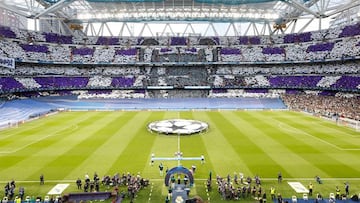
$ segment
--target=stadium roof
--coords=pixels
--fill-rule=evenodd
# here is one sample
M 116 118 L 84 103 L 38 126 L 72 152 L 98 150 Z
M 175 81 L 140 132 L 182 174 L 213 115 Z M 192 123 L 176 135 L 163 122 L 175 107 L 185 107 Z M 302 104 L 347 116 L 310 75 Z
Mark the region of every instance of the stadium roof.
M 32 19 L 59 19 L 68 24 L 73 23 L 81 24 L 98 23 L 118 22 L 129 23 L 196 23 L 229 23 L 233 25 L 236 23 L 261 24 L 261 29 L 269 29 L 266 33 L 270 33 L 279 28 L 289 27 L 289 23 L 294 25 L 300 20 L 306 20 L 301 26 L 307 26 L 311 23 L 321 24 L 320 20 L 325 19 L 336 23 L 352 20 L 358 20 L 360 15 L 360 0 L 1 0 L 0 7 L 22 16 Z M 303 30 L 303 28 L 297 28 L 297 32 Z

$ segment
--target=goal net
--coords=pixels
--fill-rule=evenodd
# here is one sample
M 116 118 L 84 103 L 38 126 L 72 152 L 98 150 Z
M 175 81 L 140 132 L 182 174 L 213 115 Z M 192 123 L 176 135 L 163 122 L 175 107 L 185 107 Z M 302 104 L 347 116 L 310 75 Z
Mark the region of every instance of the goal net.
M 353 128 L 357 131 L 360 131 L 360 121 L 352 120 L 354 119 L 343 118 L 339 118 L 337 122 L 340 126 L 341 125 Z

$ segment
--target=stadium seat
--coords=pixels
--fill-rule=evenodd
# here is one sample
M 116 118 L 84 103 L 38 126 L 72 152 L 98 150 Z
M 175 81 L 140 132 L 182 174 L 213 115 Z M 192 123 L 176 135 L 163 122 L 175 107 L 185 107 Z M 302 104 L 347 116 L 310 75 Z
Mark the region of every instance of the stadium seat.
M 294 196 L 292 196 L 292 203 L 297 203 L 297 198 L 294 194 Z
M 303 200 L 308 200 L 308 195 L 309 194 L 305 193 L 303 195 Z

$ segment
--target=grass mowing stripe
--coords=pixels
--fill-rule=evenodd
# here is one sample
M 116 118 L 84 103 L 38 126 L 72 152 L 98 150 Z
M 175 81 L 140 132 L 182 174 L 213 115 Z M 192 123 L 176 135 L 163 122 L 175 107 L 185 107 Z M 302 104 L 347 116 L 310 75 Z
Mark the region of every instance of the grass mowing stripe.
M 337 123 L 333 121 L 324 120 L 319 118 L 313 118 L 313 121 L 309 121 L 309 123 L 320 127 L 319 129 L 325 129 L 334 133 L 334 135 L 338 137 L 339 136 L 351 138 L 360 138 L 360 132 L 357 132 L 355 129 L 339 125 L 335 124 Z
M 306 136 L 311 137 L 336 148 L 339 150 L 345 150 L 343 151 L 349 150 L 360 151 L 360 146 L 359 148 L 360 142 L 360 136 L 352 135 L 337 136 L 337 135 L 332 129 L 334 128 L 327 128 L 322 125 L 315 125 L 317 124 L 308 125 L 302 124 L 305 123 L 309 123 L 305 120 L 301 120 L 297 125 L 297 126 L 301 131 L 303 135 L 308 135 Z M 339 129 L 343 129 L 348 132 L 349 132 L 349 128 L 342 126 L 337 126 L 334 122 L 333 125 Z M 341 146 L 341 143 L 347 143 L 347 145 L 352 145 L 350 146 Z M 320 118 L 313 118 L 316 119 L 320 120 Z M 356 132 L 353 133 L 357 133 L 359 135 L 360 135 L 360 133 Z M 298 120 L 302 118 L 300 116 Z M 347 148 L 349 147 L 355 147 L 353 148 Z
M 216 174 L 214 171 L 212 171 L 215 167 L 216 163 L 212 161 L 211 156 L 211 152 L 212 154 L 213 150 L 211 150 L 212 146 L 214 143 L 213 136 L 215 135 L 211 135 L 212 128 L 213 129 L 215 129 L 215 125 L 214 125 L 209 121 L 211 120 L 209 116 L 206 112 L 192 112 L 191 118 L 194 119 L 202 121 L 207 123 L 210 125 L 209 128 L 208 132 L 201 133 L 198 135 L 201 139 L 201 145 L 193 147 L 195 148 L 199 147 L 200 149 L 199 153 L 200 152 L 204 155 L 205 159 L 205 165 L 204 163 L 205 168 L 202 170 L 206 170 L 201 173 L 201 178 L 208 178 L 209 176 L 210 171 L 211 171 L 214 178 Z
M 165 135 L 163 134 L 151 133 L 149 131 L 148 136 L 151 136 L 154 140 L 150 149 L 149 148 L 150 151 L 148 155 L 147 163 L 147 167 L 144 168 L 144 173 L 148 175 L 147 177 L 156 177 L 156 178 L 160 177 L 159 174 L 158 166 L 161 162 L 165 167 L 166 168 L 170 169 L 173 167 L 177 166 L 178 162 L 176 161 L 155 161 L 154 166 L 149 166 L 151 153 L 154 153 L 156 157 L 173 157 L 175 152 L 178 150 L 178 140 L 176 135 Z M 157 114 L 152 114 L 152 121 L 160 120 L 165 119 L 173 119 L 180 118 L 180 113 L 175 111 L 169 111 L 167 112 L 157 112 Z
M 328 155 L 324 157 L 320 160 L 314 160 L 311 162 L 318 163 L 322 163 L 329 164 L 337 162 L 343 163 L 345 165 L 352 168 L 356 168 L 356 163 L 351 163 L 345 158 L 344 160 L 344 157 L 339 159 L 337 155 L 346 154 L 343 152 L 338 152 L 338 151 L 331 148 L 326 145 L 316 144 L 311 141 L 308 140 L 310 139 L 303 139 L 305 143 L 301 143 L 297 145 L 302 148 L 302 149 L 309 145 L 312 145 L 313 150 L 304 150 L 304 152 L 295 152 L 305 156 L 308 155 L 310 159 L 314 159 L 314 158 L 318 157 L 317 154 L 324 154 Z M 302 123 L 304 123 L 301 121 L 303 117 L 298 117 L 297 122 Z M 296 143 L 298 142 L 294 141 L 291 140 L 287 143 Z M 283 122 L 290 122 L 286 119 L 282 119 Z M 335 151 L 331 155 L 330 157 L 329 152 L 330 151 Z M 300 137 L 302 136 L 293 136 L 295 139 Z M 351 169 L 347 171 L 351 173 Z M 265 117 L 265 119 L 271 119 L 266 117 Z M 275 119 L 279 120 L 279 117 Z M 328 129 L 329 132 L 332 129 Z M 353 157 L 355 161 L 355 159 L 357 158 Z M 348 168 L 343 168 L 346 169 L 350 169 Z
M 206 133 L 198 133 L 200 134 L 196 134 L 188 136 L 180 136 L 182 148 L 181 152 L 182 151 L 185 157 L 199 157 L 202 155 L 208 157 L 208 155 L 206 151 L 206 146 L 205 146 L 203 137 L 206 136 Z M 201 161 L 198 161 L 193 160 L 185 162 L 182 165 L 190 169 L 193 165 L 197 167 L 194 176 L 198 178 L 207 178 L 209 173 L 209 170 L 207 164 L 201 164 Z M 181 112 L 181 117 L 183 118 L 190 119 L 194 119 L 193 114 L 192 112 Z
M 64 117 L 65 116 L 69 114 L 63 113 L 52 114 L 54 115 L 48 116 L 47 116 L 41 119 L 37 119 L 25 122 L 26 123 L 21 123 L 16 127 L 1 129 L 0 130 L 1 133 L 0 140 L 4 139 L 8 137 L 15 136 L 18 134 L 22 134 L 30 131 L 36 128 L 35 132 L 39 130 L 42 130 L 43 127 L 47 125 L 47 123 L 56 122 L 60 120 L 60 118 Z
M 346 135 L 339 133 L 336 131 L 327 129 L 322 126 L 316 126 L 319 128 L 313 127 L 318 130 L 316 131 L 323 134 L 327 136 L 326 137 L 321 139 L 327 140 L 327 141 L 332 143 L 336 143 L 336 147 L 337 146 L 343 150 L 359 150 L 360 152 L 360 145 L 359 147 L 360 141 L 359 137 Z M 326 129 L 326 131 L 324 131 L 321 129 Z M 343 139 L 340 138 L 345 138 Z
M 287 174 L 284 174 L 284 176 L 289 177 L 313 177 L 316 175 L 325 176 L 329 176 L 321 169 L 323 168 L 314 166 L 313 160 L 309 160 L 310 158 L 303 154 L 311 153 L 312 155 L 312 151 L 318 151 L 312 146 L 306 145 L 306 143 L 300 143 L 298 144 L 304 147 L 299 148 L 295 148 L 287 144 L 291 143 L 295 143 L 300 141 L 293 138 L 295 137 L 290 136 L 286 133 L 280 132 L 273 120 L 267 119 L 263 116 L 259 116 L 251 113 L 247 113 L 246 122 L 251 123 L 254 128 L 259 129 L 266 129 L 266 133 L 257 129 L 255 133 L 261 135 L 260 139 L 256 139 L 256 143 L 261 143 L 265 152 L 275 160 L 279 165 L 283 165 L 283 168 L 285 168 Z M 276 172 L 273 172 L 274 176 L 276 175 Z
M 13 153 L 20 150 L 25 148 L 33 144 L 41 141 L 46 139 L 48 140 L 52 137 L 61 134 L 68 133 L 75 130 L 77 126 L 73 124 L 78 121 L 78 118 L 74 118 L 69 114 L 64 113 L 65 117 L 59 114 L 52 116 L 51 119 L 47 119 L 41 122 L 34 122 L 30 130 L 19 131 L 22 133 L 17 133 L 16 132 L 17 136 L 11 136 L 9 140 L 10 148 L 4 146 L 4 140 L 2 140 L 1 145 L 1 149 L 0 153 Z M 84 120 L 94 114 L 90 113 L 86 113 L 81 119 Z M 59 125 L 60 122 L 63 125 Z M 38 121 L 40 120 L 35 120 Z
M 152 113 L 153 112 L 128 112 L 127 115 L 130 115 L 129 119 L 126 124 L 122 128 L 122 134 L 123 142 L 119 148 L 113 150 L 117 151 L 112 155 L 116 157 L 111 164 L 109 163 L 110 166 L 107 174 L 112 174 L 126 172 L 134 173 L 138 172 L 142 172 L 144 165 L 148 158 L 150 153 L 149 144 L 151 148 L 152 136 L 146 136 L 147 129 L 146 128 L 148 120 Z
M 225 116 L 229 121 L 232 120 L 238 124 L 233 126 L 238 128 L 239 134 L 238 133 L 239 138 L 238 139 L 242 141 L 239 152 L 243 158 L 249 166 L 253 171 L 253 173 L 260 175 L 262 177 L 275 177 L 280 170 L 284 174 L 282 175 L 287 175 L 287 171 L 282 163 L 277 160 L 278 157 L 275 155 L 279 153 L 279 150 L 282 150 L 281 146 L 277 146 L 270 140 L 264 140 L 263 134 L 261 133 L 263 128 L 258 128 L 256 125 L 255 127 L 253 122 L 248 122 L 249 118 L 246 112 L 241 111 L 239 112 L 230 112 Z M 264 145 L 270 145 L 273 152 L 269 153 Z
M 83 126 L 77 130 L 69 136 L 64 139 L 58 141 L 65 146 L 56 149 L 51 146 L 41 146 L 44 148 L 49 147 L 48 150 L 58 150 L 59 155 L 48 159 L 46 154 L 39 155 L 35 158 L 43 159 L 43 162 L 36 167 L 32 173 L 31 178 L 38 177 L 40 173 L 47 173 L 44 175 L 54 178 L 59 179 L 63 178 L 86 159 L 91 154 L 98 144 L 104 142 L 107 138 L 107 136 L 102 136 L 101 133 L 103 128 L 104 128 L 114 120 L 110 117 L 108 117 L 106 112 L 95 112 L 93 116 L 88 119 L 84 120 L 80 122 Z
M 206 143 L 209 140 L 208 133 L 206 132 L 196 135 L 191 137 L 197 138 L 196 142 L 192 142 L 192 140 L 187 138 L 188 142 L 193 143 L 191 146 L 191 149 L 195 149 L 197 150 L 199 154 L 203 154 L 205 158 L 205 163 L 200 165 L 197 161 L 195 164 L 201 166 L 197 168 L 197 173 L 195 174 L 196 186 L 197 187 L 190 191 L 192 194 L 196 194 L 204 198 L 205 199 L 209 198 L 215 201 L 216 203 L 218 196 L 217 192 L 209 194 L 206 190 L 204 184 L 209 177 L 210 172 L 212 173 L 213 179 L 212 177 L 213 187 L 215 184 L 215 175 L 216 175 L 213 170 L 213 169 L 216 164 L 213 163 L 209 157 L 210 157 L 208 149 Z M 206 113 L 202 112 L 185 112 L 181 114 L 186 118 L 203 121 L 204 122 L 208 122 L 209 118 Z M 211 196 L 212 194 L 216 197 L 213 198 Z
M 229 123 L 223 114 L 226 114 L 226 112 L 206 112 L 206 113 L 210 119 L 210 130 L 208 133 L 208 139 L 204 140 L 208 150 L 210 160 L 213 162 L 218 164 L 214 166 L 214 174 L 218 174 L 224 176 L 235 171 L 238 171 L 250 176 L 254 175 L 253 171 L 248 167 L 247 160 L 244 160 L 241 151 L 239 147 L 243 141 L 236 138 L 240 132 L 235 128 L 233 123 Z
M 192 162 L 196 165 L 197 165 L 201 166 L 198 171 L 196 175 L 197 178 L 201 178 L 205 179 L 209 177 L 209 173 L 214 167 L 214 165 L 210 158 L 209 152 L 207 147 L 207 141 L 209 141 L 208 132 L 204 132 L 199 134 L 193 135 L 190 137 L 183 136 L 183 140 L 184 138 L 184 143 L 187 147 L 191 147 L 188 149 L 191 156 L 197 156 L 204 155 L 205 159 L 205 163 L 203 165 L 198 161 Z M 189 112 L 186 116 L 186 118 L 203 121 L 204 122 L 208 122 L 209 118 L 207 114 L 203 112 Z
M 35 143 L 15 152 L 15 153 L 0 157 L 1 163 L 7 163 L 0 166 L 1 177 L 8 181 L 11 178 L 25 180 L 29 173 L 28 173 L 31 169 L 36 168 L 45 163 L 48 159 L 52 159 L 55 154 L 59 149 L 63 149 L 63 144 L 59 144 L 59 140 L 64 139 L 72 134 L 63 134 L 59 133 L 55 135 L 57 136 L 50 137 L 40 142 Z M 68 119 L 66 124 L 72 124 L 80 118 L 75 116 L 73 119 Z M 22 136 L 26 137 L 28 132 L 24 131 Z M 88 119 L 91 114 L 83 114 L 86 115 L 85 119 Z M 58 125 L 59 129 L 65 127 L 62 125 Z M 56 154 L 57 155 L 62 155 L 62 152 Z M 49 157 L 44 159 L 43 156 Z
M 332 120 L 328 120 L 324 119 L 323 118 L 305 114 L 301 112 L 293 112 L 302 115 L 301 117 L 304 121 L 306 123 L 313 123 L 317 124 L 324 125 L 328 128 L 330 128 L 339 132 L 343 134 L 343 133 L 359 137 L 360 135 L 360 133 L 353 128 L 348 127 L 341 125 L 334 124 L 336 123 L 336 122 Z
M 156 139 L 153 145 L 152 151 L 154 151 L 157 157 L 163 156 L 164 157 L 173 157 L 175 152 L 177 151 L 177 147 L 178 135 L 159 135 L 155 134 Z M 183 154 L 184 157 L 197 157 L 204 153 L 205 149 L 202 140 L 202 134 L 197 134 L 199 135 L 180 136 L 180 143 L 181 147 L 180 150 Z M 193 165 L 197 166 L 196 173 L 194 174 L 195 178 L 207 177 L 209 169 L 207 168 L 207 164 L 202 164 L 198 161 L 181 161 L 180 164 L 185 167 L 189 168 Z M 194 119 L 191 112 L 166 112 L 163 119 L 171 119 L 175 118 L 188 119 Z M 157 183 L 160 184 L 162 189 L 160 192 L 161 195 L 153 193 L 153 198 L 160 199 L 165 199 L 168 191 L 163 182 Z M 202 180 L 201 185 L 197 184 L 191 189 L 190 194 L 198 194 L 205 195 L 205 191 L 202 186 Z M 159 174 L 158 165 L 160 161 L 156 161 L 153 167 L 149 166 L 150 171 L 156 172 L 153 177 L 160 177 Z M 178 165 L 177 161 L 162 161 L 165 167 L 170 169 Z
M 334 123 L 321 119 L 321 118 L 305 116 L 300 117 L 303 121 L 301 123 L 311 124 L 307 125 L 305 129 L 310 130 L 320 138 L 324 140 L 325 141 L 345 150 L 348 149 L 356 149 L 360 150 L 359 143 L 360 133 L 354 130 L 347 127 L 342 126 L 338 126 Z M 340 138 L 344 136 L 345 140 Z M 325 127 L 324 123 L 326 123 Z
M 1 152 L 6 153 L 11 153 L 17 150 L 17 149 L 26 147 L 26 145 L 30 145 L 32 143 L 37 142 L 37 141 L 58 133 L 66 128 L 69 128 L 66 126 L 71 124 L 65 122 L 63 123 L 67 125 L 62 125 L 60 126 L 53 123 L 55 119 L 56 120 L 60 118 L 50 118 L 43 121 L 36 120 L 31 123 L 32 127 L 28 128 L 27 126 L 26 131 L 13 131 L 17 133 L 8 134 L 7 136 L 1 136 Z M 55 115 L 51 117 L 60 117 L 57 115 Z
M 143 176 L 151 179 L 151 180 L 155 185 L 152 192 L 151 202 L 159 202 L 160 199 L 164 200 L 168 193 L 168 189 L 164 183 L 164 175 L 160 176 L 158 165 L 162 162 L 166 169 L 170 169 L 175 166 L 177 166 L 177 161 L 155 161 L 154 165 L 150 165 L 150 161 L 151 153 L 154 153 L 156 157 L 172 157 L 177 150 L 177 137 L 172 135 L 166 135 L 148 132 L 146 135 L 152 137 L 153 141 L 151 147 L 147 156 L 147 161 L 145 162 L 145 166 L 143 170 Z M 151 116 L 151 120 L 149 122 L 161 120 L 166 119 L 173 119 L 180 118 L 180 113 L 175 111 L 168 111 L 164 112 L 162 111 L 160 112 L 153 112 Z
M 59 129 L 66 129 L 53 136 L 27 147 L 12 154 L 0 156 L 0 175 L 3 183 L 13 178 L 17 181 L 19 186 L 25 186 L 27 195 L 44 195 L 58 182 L 69 180 L 71 184 L 65 193 L 77 191 L 74 181 L 80 173 L 80 179 L 86 171 L 91 175 L 95 170 L 100 175 L 112 175 L 116 172 L 127 172 L 136 173 L 138 168 L 142 176 L 150 179 L 154 186 L 152 192 L 151 201 L 149 201 L 150 188 L 143 189 L 138 195 L 135 202 L 156 202 L 164 201 L 167 191 L 163 184 L 163 179 L 159 175 L 158 168 L 149 166 L 150 153 L 155 151 L 166 156 L 172 156 L 177 149 L 176 140 L 170 139 L 169 136 L 152 134 L 146 130 L 146 126 L 149 121 L 165 118 L 178 118 L 197 119 L 210 123 L 210 131 L 205 133 L 181 138 L 181 150 L 185 156 L 190 155 L 196 156 L 202 153 L 206 158 L 206 162 L 203 166 L 196 162 L 183 162 L 184 166 L 188 167 L 193 164 L 198 165 L 195 177 L 196 186 L 191 191 L 190 196 L 197 194 L 206 199 L 207 195 L 203 183 L 208 176 L 208 171 L 212 169 L 214 177 L 218 174 L 224 177 L 229 173 L 233 176 L 233 172 L 244 172 L 246 176 L 253 176 L 258 168 L 269 169 L 268 178 L 261 174 L 263 190 L 268 190 L 271 185 L 275 185 L 278 191 L 282 193 L 284 197 L 291 197 L 295 192 L 286 184 L 278 184 L 275 178 L 277 171 L 270 168 L 278 168 L 279 163 L 272 161 L 263 161 L 265 152 L 272 147 L 277 154 L 271 156 L 290 156 L 285 153 L 278 153 L 273 143 L 279 139 L 283 149 L 294 148 L 290 153 L 291 156 L 305 154 L 325 163 L 329 161 L 328 156 L 336 160 L 324 166 L 339 172 L 330 178 L 323 177 L 324 184 L 315 186 L 315 193 L 319 191 L 326 196 L 330 192 L 334 192 L 335 185 L 342 186 L 344 181 L 349 181 L 351 188 L 351 194 L 360 191 L 358 177 L 354 178 L 343 176 L 346 172 L 338 169 L 346 162 L 355 168 L 360 166 L 358 159 L 360 152 L 335 150 L 328 145 L 318 141 L 309 139 L 302 130 L 302 126 L 292 126 L 287 122 L 295 119 L 299 122 L 304 122 L 304 126 L 315 125 L 322 131 L 333 130 L 325 127 L 321 121 L 300 113 L 290 112 L 250 111 L 200 112 L 183 111 L 179 112 L 168 111 L 164 112 L 65 112 L 61 114 L 27 123 L 11 130 L 5 136 L 17 135 L 21 130 L 26 137 L 27 128 L 33 128 L 38 123 L 49 128 L 41 132 L 52 133 Z M 293 181 L 300 181 L 306 186 L 314 177 L 301 175 L 290 178 L 287 172 L 283 172 L 285 179 Z M 212 202 L 225 202 L 218 193 L 213 183 L 213 191 L 208 194 Z M 38 183 L 39 173 L 44 171 L 46 184 L 41 187 Z M 72 169 L 66 167 L 67 159 L 75 161 Z M 280 165 L 285 168 L 290 167 L 293 162 L 289 161 Z M 81 152 L 86 152 L 82 162 L 77 162 Z M 76 146 L 87 149 L 83 151 L 75 150 Z M 246 202 L 254 202 L 251 198 L 240 200 Z M 169 167 L 175 166 L 178 162 L 171 163 L 167 162 Z M 338 139 L 347 139 L 346 132 Z M 137 168 L 132 166 L 132 162 L 139 163 Z M 138 153 L 127 159 L 131 152 Z M 247 142 L 243 139 L 249 139 L 255 143 Z M 8 162 L 4 160 L 9 160 L 11 164 L 8 168 Z M 303 168 L 298 168 L 299 175 Z M 57 173 L 64 174 L 53 177 Z M 280 127 L 279 122 L 285 122 Z M 119 165 L 113 165 L 117 160 Z M 270 138 L 274 141 L 267 143 Z M 58 160 L 57 164 L 51 162 Z M 92 115 L 89 119 L 86 115 Z M 0 188 L 0 194 L 4 190 Z M 262 151 L 258 148 L 267 149 Z M 123 186 L 122 191 L 127 189 Z M 252 117 L 246 114 L 251 113 Z M 102 187 L 102 191 L 107 189 Z
M 20 151 L 32 145 L 36 144 L 45 140 L 49 140 L 49 138 L 59 135 L 64 134 L 62 133 L 70 132 L 76 130 L 77 127 L 75 126 L 67 126 L 63 128 L 53 132 L 46 135 L 35 135 L 31 138 L 24 136 L 22 139 L 18 139 L 13 142 L 11 142 L 11 146 L 9 146 L 10 144 L 5 147 L 1 147 L 2 151 L 0 151 L 0 154 L 12 154 L 16 152 Z M 16 144 L 13 143 L 15 142 Z
M 106 138 L 102 142 L 98 142 L 94 147 L 93 151 L 87 156 L 85 160 L 81 163 L 68 174 L 65 178 L 68 179 L 79 177 L 82 178 L 87 171 L 91 175 L 95 172 L 102 175 L 106 174 L 110 168 L 112 163 L 116 158 L 116 156 L 112 156 L 110 155 L 115 154 L 117 147 L 121 145 L 123 134 L 122 126 L 125 125 L 128 120 L 129 116 L 124 112 L 109 112 L 109 116 L 108 114 L 107 117 L 111 116 L 113 120 L 112 122 L 102 128 L 95 136 L 103 136 Z
M 355 136 L 350 136 L 348 135 L 344 136 L 344 134 L 339 133 L 333 129 L 331 130 L 328 128 L 318 124 L 314 124 L 308 126 L 315 135 L 325 141 L 329 143 L 331 143 L 343 150 L 351 149 L 355 149 L 360 150 L 359 143 L 359 137 Z M 346 139 L 341 139 L 344 138 Z
M 314 143 L 319 143 L 317 144 L 324 146 L 322 147 L 327 147 L 332 150 L 334 149 L 341 150 L 343 150 L 335 144 L 332 143 L 308 133 L 300 129 L 298 125 L 295 124 L 296 126 L 289 125 L 290 120 L 288 122 L 287 119 L 280 120 L 282 119 L 277 119 L 279 122 L 278 126 L 281 130 L 286 131 L 290 133 L 292 133 L 293 136 L 298 136 L 296 137 L 301 138 L 304 140 L 310 140 Z
M 297 171 L 298 167 L 295 163 L 302 164 L 311 168 L 311 164 L 295 154 L 290 153 L 285 147 L 263 131 L 277 133 L 276 131 L 274 132 L 260 121 L 253 121 L 248 112 L 238 112 L 234 113 L 230 112 L 225 117 L 229 120 L 235 120 L 240 124 L 236 126 L 239 130 L 241 135 L 239 138 L 244 142 L 249 144 L 249 146 L 240 147 L 240 152 L 251 169 L 257 174 L 265 178 L 276 177 L 279 171 L 281 171 L 285 177 L 293 177 Z M 246 150 L 242 150 L 243 147 Z
M 359 168 L 359 162 L 356 161 L 358 156 L 354 156 L 350 155 L 346 152 L 338 149 L 334 149 L 322 143 L 314 142 L 306 137 L 303 142 L 298 144 L 298 151 L 295 147 L 290 148 L 296 153 L 300 155 L 322 170 L 329 174 L 325 177 L 331 177 L 341 175 L 345 175 L 341 177 L 356 177 L 359 171 L 357 168 Z M 276 120 L 283 122 L 288 122 L 285 124 L 295 128 L 299 126 L 298 130 L 305 129 L 305 126 L 301 126 L 301 118 L 300 116 L 296 122 L 285 119 L 276 118 Z M 295 143 L 300 142 L 301 136 L 305 136 L 300 134 L 296 136 L 291 135 L 287 138 L 282 138 L 278 140 L 288 143 Z M 336 171 L 333 167 L 334 164 L 338 165 Z M 333 151 L 333 153 L 329 154 L 329 151 Z M 316 136 L 315 132 L 313 136 Z M 294 140 L 289 138 L 294 138 Z M 328 130 L 331 131 L 331 129 Z M 311 146 L 311 148 L 308 147 Z M 341 163 L 341 165 L 338 164 Z
M 332 152 L 335 148 L 339 150 L 348 150 L 337 146 L 338 141 L 343 140 L 353 140 L 353 144 L 359 145 L 360 143 L 359 136 L 356 140 L 355 138 L 355 134 L 354 136 L 346 134 L 347 135 L 340 136 L 336 136 L 334 133 L 329 139 L 317 138 L 316 133 L 310 134 L 302 130 L 303 129 L 308 129 L 308 127 L 306 126 L 301 126 L 297 124 L 296 128 L 286 124 L 286 122 L 291 122 L 284 118 L 276 118 L 278 121 L 281 129 L 291 131 L 299 137 L 303 137 L 304 140 L 309 140 L 309 137 L 315 139 L 311 142 L 314 142 L 319 141 L 319 145 L 321 145 L 326 144 Z M 325 126 L 321 125 L 321 121 L 314 123 L 312 128 L 322 131 L 324 133 L 329 133 L 329 134 L 333 133 L 333 128 L 328 128 Z M 297 119 L 297 123 L 307 123 L 307 118 L 304 120 L 301 119 L 304 117 L 298 117 Z M 329 123 L 329 125 L 331 124 L 339 129 L 346 129 L 348 128 L 344 127 L 337 126 L 333 123 Z M 318 119 L 319 121 L 319 118 L 315 118 L 313 119 Z

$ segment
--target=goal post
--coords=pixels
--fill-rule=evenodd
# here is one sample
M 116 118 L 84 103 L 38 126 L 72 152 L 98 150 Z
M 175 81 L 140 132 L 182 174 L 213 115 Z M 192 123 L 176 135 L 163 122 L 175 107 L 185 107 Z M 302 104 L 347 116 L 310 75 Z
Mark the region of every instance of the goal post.
M 353 128 L 357 131 L 360 131 L 360 121 L 357 121 L 352 119 L 346 118 L 340 118 L 342 117 L 338 118 L 337 123 L 339 125 L 345 126 Z

